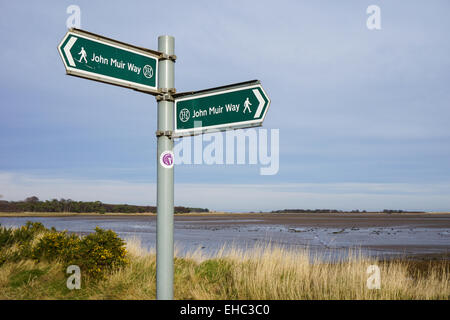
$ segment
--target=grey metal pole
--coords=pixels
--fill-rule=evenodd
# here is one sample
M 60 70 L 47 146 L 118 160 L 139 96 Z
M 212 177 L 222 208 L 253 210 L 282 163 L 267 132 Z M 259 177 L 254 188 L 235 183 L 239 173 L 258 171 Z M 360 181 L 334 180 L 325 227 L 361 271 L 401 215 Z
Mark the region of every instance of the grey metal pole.
M 173 167 L 169 168 L 162 166 L 160 159 L 162 153 L 173 152 L 173 140 L 170 136 L 157 134 L 157 238 L 156 245 L 157 249 L 156 258 L 156 298 L 159 300 L 169 300 L 173 299 L 174 250 L 173 232 L 174 226 L 174 184 Z M 174 102 L 166 99 L 158 101 L 158 122 L 157 129 L 159 133 L 166 133 L 173 131 L 173 116 Z M 170 89 L 174 88 L 174 61 L 169 59 L 159 61 L 158 80 L 158 88 L 163 89 Z M 158 39 L 158 51 L 168 55 L 174 55 L 174 37 L 168 36 L 160 36 Z

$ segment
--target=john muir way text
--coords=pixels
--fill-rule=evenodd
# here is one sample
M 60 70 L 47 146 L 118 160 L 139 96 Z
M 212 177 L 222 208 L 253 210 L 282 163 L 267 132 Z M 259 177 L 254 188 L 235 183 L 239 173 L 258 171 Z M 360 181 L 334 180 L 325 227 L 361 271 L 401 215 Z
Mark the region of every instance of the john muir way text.
M 112 66 L 121 69 L 127 69 L 128 71 L 135 72 L 138 76 L 140 73 L 142 68 L 137 66 L 133 63 L 128 62 L 128 63 L 123 62 L 125 61 L 120 60 L 120 61 L 114 58 L 110 58 L 110 59 L 104 57 L 100 54 L 98 55 L 94 52 L 90 60 L 90 61 L 104 64 Z

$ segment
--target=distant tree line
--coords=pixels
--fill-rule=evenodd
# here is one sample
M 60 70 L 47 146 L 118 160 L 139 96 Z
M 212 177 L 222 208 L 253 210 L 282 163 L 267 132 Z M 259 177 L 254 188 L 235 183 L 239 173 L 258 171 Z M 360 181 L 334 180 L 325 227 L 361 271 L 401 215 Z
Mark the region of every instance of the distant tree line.
M 424 211 L 416 211 L 402 210 L 398 210 L 384 209 L 383 212 L 384 213 L 390 214 L 395 213 L 424 213 Z
M 106 204 L 99 201 L 90 202 L 76 201 L 69 199 L 56 199 L 41 201 L 35 196 L 26 198 L 24 201 L 4 201 L 0 200 L 0 212 L 51 212 L 84 213 L 156 213 L 156 206 L 143 206 L 123 204 Z M 176 206 L 173 211 L 177 214 L 181 213 L 200 212 L 209 212 L 209 210 L 205 208 L 192 208 L 180 206 Z
M 349 211 L 332 209 L 313 209 L 315 210 L 309 209 L 284 209 L 282 210 L 275 210 L 270 212 L 275 213 L 367 213 L 367 211 L 365 210 L 353 210 Z M 396 210 L 385 209 L 384 208 L 383 213 L 393 214 L 391 213 L 423 213 L 423 211 L 414 211 Z
M 361 211 L 357 210 L 347 211 L 332 209 L 285 209 L 281 210 L 275 210 L 271 212 L 274 213 L 342 213 L 346 212 L 359 213 L 363 213 L 367 212 L 365 210 Z

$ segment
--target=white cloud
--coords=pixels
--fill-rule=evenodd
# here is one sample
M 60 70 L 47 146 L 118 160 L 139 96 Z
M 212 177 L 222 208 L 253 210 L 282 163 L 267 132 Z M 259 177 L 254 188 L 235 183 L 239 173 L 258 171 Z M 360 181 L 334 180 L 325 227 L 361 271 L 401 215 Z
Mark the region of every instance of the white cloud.
M 395 183 L 293 183 L 260 185 L 254 184 L 199 184 L 175 183 L 175 204 L 194 207 L 206 207 L 213 210 L 240 211 L 248 211 L 271 210 L 289 208 L 328 208 L 349 210 L 356 209 L 376 210 L 393 209 L 437 211 L 445 211 L 450 209 L 450 184 L 417 184 Z M 76 200 L 92 201 L 97 200 L 107 203 L 121 203 L 155 205 L 156 201 L 156 183 L 137 183 L 114 180 L 103 180 L 75 179 L 48 177 L 20 173 L 6 172 L 0 172 L 0 192 L 6 200 L 21 200 L 34 194 L 43 200 L 55 198 L 69 198 Z

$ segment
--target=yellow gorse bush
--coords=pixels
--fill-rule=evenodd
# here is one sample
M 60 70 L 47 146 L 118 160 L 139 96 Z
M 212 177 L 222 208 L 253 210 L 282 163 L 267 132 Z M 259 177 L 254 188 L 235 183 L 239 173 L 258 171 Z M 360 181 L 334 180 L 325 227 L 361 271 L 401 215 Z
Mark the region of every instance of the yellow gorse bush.
M 36 248 L 36 258 L 41 259 L 57 259 L 61 261 L 66 265 L 74 264 L 79 266 L 88 275 L 94 278 L 103 278 L 106 272 L 119 268 L 127 264 L 126 255 L 126 251 L 124 247 L 124 242 L 111 230 L 106 231 L 100 228 L 96 228 L 95 233 L 82 237 L 59 232 L 58 234 L 53 233 L 41 239 Z
M 110 230 L 104 230 L 97 227 L 94 233 L 81 237 L 74 234 L 69 234 L 65 231 L 59 232 L 53 228 L 49 230 L 40 223 L 34 223 L 28 222 L 25 226 L 15 229 L 0 228 L 0 265 L 8 261 L 17 261 L 23 259 L 33 259 L 37 262 L 44 261 L 56 261 L 61 262 L 64 268 L 70 265 L 78 265 L 85 275 L 95 279 L 104 278 L 106 273 L 127 265 L 128 261 L 126 258 L 127 253 L 124 241 L 118 237 L 116 233 Z M 19 249 L 10 254 L 6 254 L 9 248 L 14 245 Z M 39 232 L 42 236 L 36 241 L 36 236 Z

